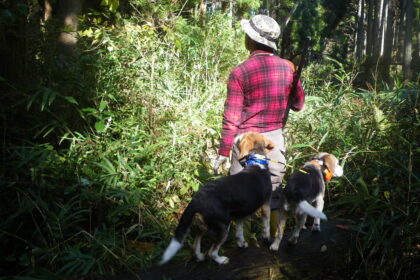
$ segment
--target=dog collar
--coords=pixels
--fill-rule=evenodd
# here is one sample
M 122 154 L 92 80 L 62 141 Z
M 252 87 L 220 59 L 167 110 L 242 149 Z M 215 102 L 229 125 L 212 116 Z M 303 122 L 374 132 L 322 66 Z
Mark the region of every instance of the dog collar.
M 326 181 L 330 181 L 332 179 L 333 175 L 333 174 L 328 168 L 324 168 L 326 169 L 322 171 L 323 167 L 318 161 L 314 160 L 310 161 L 309 164 L 311 164 L 315 165 L 324 173 L 325 177 L 324 177 Z
M 262 155 L 256 154 L 251 154 L 244 157 L 240 160 L 240 163 L 244 166 L 260 164 L 261 165 L 268 165 L 268 161 L 266 157 Z
M 324 172 L 325 174 L 325 179 L 326 181 L 330 181 L 332 178 L 333 177 L 333 173 L 327 169 L 326 168 Z

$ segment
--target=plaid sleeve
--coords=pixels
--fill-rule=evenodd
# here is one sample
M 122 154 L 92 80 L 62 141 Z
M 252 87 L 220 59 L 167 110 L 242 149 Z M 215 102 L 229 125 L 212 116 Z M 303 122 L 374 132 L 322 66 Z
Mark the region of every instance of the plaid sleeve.
M 305 97 L 304 91 L 300 81 L 299 79 L 298 82 L 295 93 L 293 93 L 291 103 L 291 109 L 294 111 L 298 111 L 302 110 L 304 105 Z M 293 74 L 296 75 L 296 73 Z
M 225 102 L 224 109 L 222 131 L 219 150 L 219 154 L 225 156 L 229 156 L 230 151 L 233 145 L 234 139 L 237 133 L 239 125 L 240 125 L 243 107 L 244 94 L 240 79 L 232 72 L 229 77 L 227 87 L 227 97 Z

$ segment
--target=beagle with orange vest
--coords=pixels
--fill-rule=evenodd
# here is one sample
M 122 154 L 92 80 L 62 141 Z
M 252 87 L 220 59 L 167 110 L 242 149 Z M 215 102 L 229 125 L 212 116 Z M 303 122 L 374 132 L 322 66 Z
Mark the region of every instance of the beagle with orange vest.
M 167 263 L 178 251 L 182 246 L 182 242 L 194 219 L 200 223 L 199 231 L 194 240 L 193 249 L 198 260 L 203 261 L 205 256 L 201 251 L 201 238 L 207 230 L 213 239 L 208 255 L 219 264 L 226 264 L 230 260 L 225 256 L 219 256 L 218 252 L 225 241 L 227 237 L 231 221 L 237 221 L 237 228 L 236 235 L 239 247 L 247 247 L 243 234 L 243 220 L 261 208 L 263 209 L 263 222 L 264 230 L 263 237 L 268 239 L 270 234 L 269 228 L 270 206 L 272 187 L 266 154 L 274 148 L 274 143 L 261 134 L 251 132 L 240 135 L 236 139 L 240 153 L 241 162 L 244 166 L 243 170 L 236 174 L 219 178 L 203 186 L 194 196 L 182 215 L 173 237 L 159 264 Z
M 314 222 L 312 227 L 312 231 L 320 231 L 320 219 L 327 220 L 327 216 L 323 213 L 325 188 L 325 182 L 330 180 L 334 177 L 341 177 L 343 174 L 343 168 L 338 164 L 338 160 L 334 155 L 326 153 L 318 153 L 311 161 L 307 162 L 298 170 L 292 174 L 288 181 L 286 186 L 282 191 L 280 195 L 280 205 L 278 208 L 277 234 L 274 241 L 270 246 L 270 250 L 277 251 L 281 242 L 288 214 L 294 215 L 296 222 L 294 231 L 288 241 L 293 244 L 297 243 L 301 229 L 304 229 L 307 215 L 314 217 Z M 315 208 L 310 204 L 315 202 Z

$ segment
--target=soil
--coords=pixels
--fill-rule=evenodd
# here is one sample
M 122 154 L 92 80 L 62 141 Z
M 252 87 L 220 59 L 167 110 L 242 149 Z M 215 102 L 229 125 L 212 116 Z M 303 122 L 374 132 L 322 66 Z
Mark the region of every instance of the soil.
M 290 245 L 287 241 L 290 233 L 285 235 L 278 251 L 274 253 L 268 249 L 268 245 L 261 242 L 255 242 L 247 248 L 236 248 L 233 242 L 226 242 L 219 255 L 225 255 L 231 259 L 227 265 L 219 265 L 208 258 L 202 262 L 196 262 L 192 257 L 192 252 L 182 251 L 167 264 L 160 267 L 156 266 L 144 271 L 138 271 L 110 278 L 106 280 L 133 280 L 137 279 L 148 280 L 182 280 L 229 280 L 238 279 L 242 280 L 267 279 L 349 279 L 352 274 L 348 264 L 350 251 L 354 245 L 354 237 L 356 233 L 351 230 L 352 220 L 337 219 L 321 223 L 321 232 L 315 233 L 308 229 L 302 231 L 297 245 Z

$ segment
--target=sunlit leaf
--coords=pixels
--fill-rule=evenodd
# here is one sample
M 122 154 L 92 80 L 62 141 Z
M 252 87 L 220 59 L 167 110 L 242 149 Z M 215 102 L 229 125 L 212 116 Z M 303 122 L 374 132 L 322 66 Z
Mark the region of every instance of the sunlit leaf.
M 105 123 L 103 121 L 99 121 L 95 123 L 95 128 L 97 132 L 101 132 L 104 131 L 105 127 Z
M 63 96 L 64 99 L 68 101 L 68 102 L 73 104 L 78 105 L 78 103 L 74 97 L 70 96 Z

